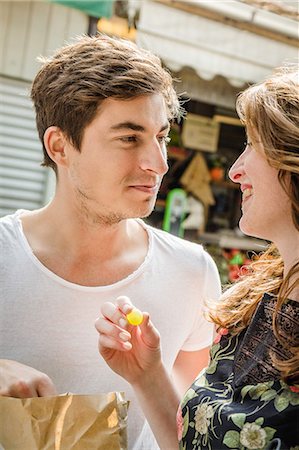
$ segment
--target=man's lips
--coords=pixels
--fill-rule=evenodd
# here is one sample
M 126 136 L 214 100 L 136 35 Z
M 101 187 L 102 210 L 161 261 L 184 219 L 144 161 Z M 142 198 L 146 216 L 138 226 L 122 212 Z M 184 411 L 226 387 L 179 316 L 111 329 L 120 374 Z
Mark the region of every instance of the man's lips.
M 139 191 L 142 192 L 150 194 L 156 194 L 158 190 L 159 186 L 158 184 L 150 185 L 144 184 L 146 185 L 139 184 L 138 185 L 134 185 L 130 186 L 130 187 Z

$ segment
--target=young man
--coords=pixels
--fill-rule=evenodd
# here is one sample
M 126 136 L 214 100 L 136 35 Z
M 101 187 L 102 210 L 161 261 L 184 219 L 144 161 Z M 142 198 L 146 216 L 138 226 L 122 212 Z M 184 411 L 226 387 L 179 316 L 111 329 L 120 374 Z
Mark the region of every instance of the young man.
M 45 60 L 33 83 L 31 94 L 36 111 L 37 126 L 44 152 L 44 164 L 54 169 L 57 180 L 54 199 L 43 208 L 35 211 L 19 211 L 0 220 L 0 273 L 1 279 L 0 310 L 2 329 L 0 337 L 1 360 L 0 373 L 0 395 L 19 397 L 43 396 L 66 392 L 91 393 L 123 390 L 131 402 L 128 421 L 129 448 L 152 450 L 156 447 L 146 432 L 139 436 L 145 420 L 128 385 L 99 360 L 94 322 L 104 301 L 114 302 L 119 295 L 128 295 L 141 310 L 148 310 L 160 330 L 164 348 L 164 363 L 172 374 L 179 390 L 184 391 L 208 360 L 208 350 L 212 336 L 212 326 L 203 319 L 203 302 L 217 298 L 220 292 L 219 277 L 214 263 L 201 247 L 147 226 L 140 218 L 148 216 L 153 209 L 161 180 L 167 169 L 166 144 L 170 121 L 180 113 L 180 105 L 169 74 L 163 69 L 158 58 L 128 42 L 101 36 L 79 38 L 77 42 L 60 49 L 51 59 Z

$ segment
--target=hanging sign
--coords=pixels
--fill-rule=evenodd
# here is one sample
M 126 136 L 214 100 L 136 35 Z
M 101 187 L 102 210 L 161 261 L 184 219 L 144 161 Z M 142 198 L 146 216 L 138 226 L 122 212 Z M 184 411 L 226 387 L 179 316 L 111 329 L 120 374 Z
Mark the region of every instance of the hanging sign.
M 211 118 L 194 114 L 188 113 L 188 114 L 184 122 L 182 135 L 183 145 L 188 148 L 198 150 L 210 152 L 216 152 L 218 147 L 218 143 L 220 127 L 220 124 Z

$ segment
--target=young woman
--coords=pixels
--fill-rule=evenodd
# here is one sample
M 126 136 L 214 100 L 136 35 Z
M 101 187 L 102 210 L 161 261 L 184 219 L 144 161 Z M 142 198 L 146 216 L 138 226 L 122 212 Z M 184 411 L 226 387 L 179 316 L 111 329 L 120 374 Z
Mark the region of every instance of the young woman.
M 115 305 L 105 304 L 96 325 L 99 335 L 99 351 L 110 367 L 132 384 L 161 448 L 173 450 L 178 447 L 185 450 L 206 449 L 298 449 L 299 441 L 299 75 L 297 66 L 280 69 L 263 83 L 251 87 L 240 95 L 237 102 L 237 111 L 247 130 L 248 141 L 244 151 L 229 171 L 231 180 L 239 184 L 242 192 L 242 215 L 239 226 L 245 234 L 269 240 L 273 243 L 266 252 L 253 262 L 238 282 L 224 293 L 221 303 L 210 311 L 210 317 L 217 327 L 218 334 L 211 350 L 211 360 L 207 369 L 201 373 L 180 402 L 162 363 L 159 335 L 146 312 L 141 326 L 129 326 L 124 316 L 133 309 L 131 303 L 123 298 Z

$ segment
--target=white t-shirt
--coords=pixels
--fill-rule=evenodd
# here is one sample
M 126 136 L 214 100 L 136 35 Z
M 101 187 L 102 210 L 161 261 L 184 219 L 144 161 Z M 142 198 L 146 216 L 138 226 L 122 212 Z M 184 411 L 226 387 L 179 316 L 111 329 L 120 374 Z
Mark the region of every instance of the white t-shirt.
M 99 314 L 101 305 L 108 300 L 114 302 L 119 295 L 127 295 L 139 309 L 149 312 L 152 320 L 161 335 L 163 361 L 170 372 L 179 350 L 194 351 L 210 346 L 214 327 L 202 317 L 203 301 L 218 299 L 220 294 L 219 276 L 214 262 L 201 246 L 178 238 L 140 222 L 146 229 L 149 239 L 148 253 L 144 261 L 136 271 L 124 279 L 108 286 L 88 287 L 68 282 L 47 269 L 34 255 L 23 233 L 20 215 L 23 211 L 18 211 L 14 214 L 0 219 L 0 358 L 16 360 L 47 374 L 53 381 L 59 393 L 69 392 L 86 394 L 115 391 L 124 391 L 130 403 L 128 421 L 129 450 L 133 448 L 144 423 L 144 418 L 128 383 L 112 372 L 98 353 L 98 335 L 93 324 Z M 148 450 L 153 450 L 152 443 L 148 448 L 146 441 L 141 448 Z

